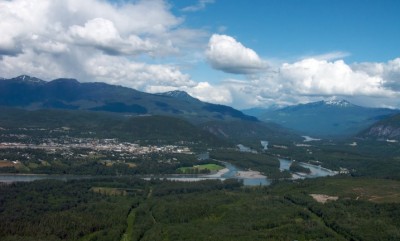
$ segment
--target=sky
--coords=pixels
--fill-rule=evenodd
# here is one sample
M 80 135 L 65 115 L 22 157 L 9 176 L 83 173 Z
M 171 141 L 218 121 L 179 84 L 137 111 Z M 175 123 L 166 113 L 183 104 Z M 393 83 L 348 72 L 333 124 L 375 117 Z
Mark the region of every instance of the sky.
M 49 81 L 61 77 L 74 78 L 82 82 L 102 82 L 129 87 L 151 93 L 156 93 L 174 90 L 182 90 L 203 101 L 228 105 L 241 109 L 256 107 L 284 106 L 328 99 L 345 99 L 359 105 L 377 107 L 400 108 L 400 5 L 400 1 L 394 0 L 166 0 L 0 0 L 0 77 L 9 78 L 25 74 Z

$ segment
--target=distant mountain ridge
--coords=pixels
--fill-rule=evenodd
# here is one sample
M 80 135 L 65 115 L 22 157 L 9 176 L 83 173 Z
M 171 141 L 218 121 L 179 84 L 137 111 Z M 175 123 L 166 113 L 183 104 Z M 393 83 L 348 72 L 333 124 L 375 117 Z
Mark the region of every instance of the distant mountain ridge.
M 275 110 L 268 110 L 255 116 L 263 121 L 267 121 L 276 123 L 284 127 L 297 131 L 298 133 L 308 135 L 320 137 L 347 137 L 355 135 L 372 124 L 386 117 L 399 113 L 399 110 L 394 110 L 382 108 L 371 108 L 358 106 L 351 103 L 346 100 L 340 100 L 334 99 L 332 100 L 328 100 L 290 106 Z
M 139 91 L 125 87 L 96 82 L 88 83 L 82 83 L 74 79 L 60 78 L 48 82 L 34 77 L 24 75 L 14 78 L 0 80 L 0 106 L 25 108 L 29 110 L 46 109 L 86 110 L 111 112 L 135 115 L 163 115 L 181 117 L 189 120 L 192 122 L 203 122 L 213 120 L 236 120 L 257 121 L 257 118 L 243 114 L 243 113 L 231 107 L 227 106 L 203 102 L 182 91 L 172 91 L 164 93 L 152 94 Z

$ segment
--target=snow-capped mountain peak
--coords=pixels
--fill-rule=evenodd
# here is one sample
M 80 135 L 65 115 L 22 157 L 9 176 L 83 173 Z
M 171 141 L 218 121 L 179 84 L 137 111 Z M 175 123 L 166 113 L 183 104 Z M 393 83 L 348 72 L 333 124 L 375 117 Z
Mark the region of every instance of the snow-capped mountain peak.
M 338 99 L 329 99 L 331 100 L 326 100 L 325 99 L 324 104 L 332 106 L 347 107 L 351 106 L 353 105 L 349 102 L 345 100 L 341 99 L 340 100 Z

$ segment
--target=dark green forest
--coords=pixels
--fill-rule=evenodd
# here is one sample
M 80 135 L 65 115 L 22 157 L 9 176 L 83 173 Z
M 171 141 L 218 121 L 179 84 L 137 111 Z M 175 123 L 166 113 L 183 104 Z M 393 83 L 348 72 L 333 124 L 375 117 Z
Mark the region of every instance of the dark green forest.
M 14 241 L 19 240 L 204 240 L 390 240 L 400 240 L 400 182 L 381 179 L 335 177 L 294 182 L 277 182 L 271 186 L 250 188 L 244 187 L 236 180 L 227 180 L 223 182 L 214 180 L 191 183 L 155 180 L 147 181 L 131 178 L 83 180 L 66 182 L 45 180 L 28 183 L 17 183 L 0 186 L 0 240 Z M 329 201 L 323 204 L 313 199 L 309 194 L 324 194 L 338 197 L 337 201 Z

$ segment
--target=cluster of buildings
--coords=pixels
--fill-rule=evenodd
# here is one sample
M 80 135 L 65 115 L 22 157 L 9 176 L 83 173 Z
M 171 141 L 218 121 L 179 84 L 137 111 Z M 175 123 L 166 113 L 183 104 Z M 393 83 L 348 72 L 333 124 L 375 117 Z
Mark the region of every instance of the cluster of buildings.
M 158 146 L 152 145 L 142 146 L 136 143 L 120 142 L 116 139 L 107 139 L 85 138 L 67 137 L 59 138 L 47 138 L 43 139 L 41 143 L 37 144 L 31 144 L 12 142 L 4 142 L 0 143 L 0 149 L 16 148 L 25 149 L 27 148 L 32 149 L 40 149 L 52 152 L 59 150 L 82 149 L 89 149 L 95 151 L 105 151 L 120 152 L 136 154 L 140 155 L 152 153 L 177 153 L 192 154 L 190 148 L 185 146 L 170 145 L 166 145 Z

